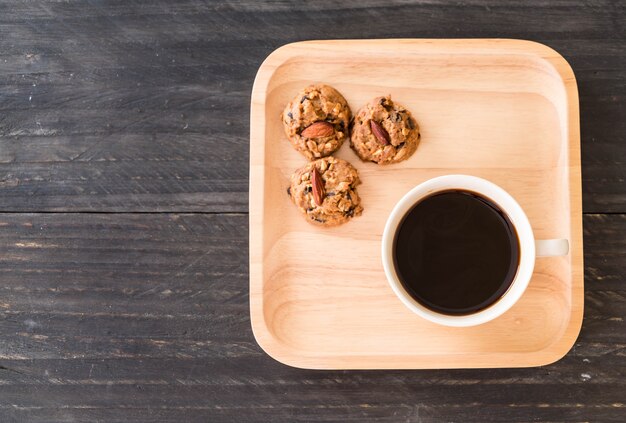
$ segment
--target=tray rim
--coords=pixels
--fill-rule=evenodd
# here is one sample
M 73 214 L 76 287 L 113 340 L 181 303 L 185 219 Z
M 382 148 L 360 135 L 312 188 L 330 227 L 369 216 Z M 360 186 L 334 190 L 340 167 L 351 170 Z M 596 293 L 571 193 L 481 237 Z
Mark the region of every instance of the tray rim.
M 298 41 L 281 46 L 268 55 L 258 69 L 252 89 L 250 123 L 250 158 L 249 213 L 249 300 L 251 324 L 254 337 L 259 345 L 269 356 L 282 363 L 296 368 L 345 370 L 465 368 L 498 368 L 531 367 L 551 364 L 563 358 L 574 344 L 581 330 L 584 309 L 584 293 L 582 219 L 582 182 L 581 177 L 579 100 L 576 80 L 572 68 L 563 56 L 550 47 L 534 41 L 504 38 L 445 39 L 394 38 L 390 39 L 351 39 Z M 441 45 L 445 47 L 474 48 L 476 52 L 492 49 L 497 53 L 528 53 L 549 64 L 558 74 L 565 91 L 567 116 L 568 160 L 568 186 L 570 214 L 571 252 L 570 271 L 572 278 L 569 321 L 559 337 L 545 348 L 528 353 L 514 352 L 503 353 L 508 358 L 507 365 L 489 365 L 492 353 L 484 354 L 485 358 L 477 362 L 460 365 L 442 363 L 438 365 L 430 361 L 423 364 L 392 360 L 375 365 L 354 365 L 355 357 L 406 357 L 411 355 L 403 354 L 382 356 L 363 354 L 354 354 L 350 356 L 328 355 L 306 355 L 275 340 L 267 324 L 263 312 L 264 255 L 263 238 L 265 170 L 265 112 L 264 107 L 267 88 L 276 69 L 296 54 L 302 46 L 326 48 L 332 48 L 344 44 L 361 45 L 370 44 L 383 45 L 396 44 Z

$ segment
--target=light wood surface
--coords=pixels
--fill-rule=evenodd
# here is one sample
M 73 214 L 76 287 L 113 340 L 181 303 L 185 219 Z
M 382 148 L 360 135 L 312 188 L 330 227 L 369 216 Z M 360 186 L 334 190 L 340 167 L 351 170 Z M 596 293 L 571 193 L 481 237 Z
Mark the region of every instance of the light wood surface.
M 528 41 L 491 39 L 487 40 L 397 40 L 319 41 L 289 44 L 273 52 L 260 67 L 253 88 L 251 111 L 250 195 L 250 300 L 252 327 L 257 340 L 267 353 L 281 362 L 297 367 L 337 369 L 492 367 L 521 367 L 543 365 L 558 360 L 571 348 L 579 332 L 583 313 L 583 286 L 580 145 L 577 86 L 571 68 L 559 54 L 544 45 Z M 395 297 L 384 276 L 380 256 L 380 242 L 384 224 L 392 207 L 406 191 L 431 177 L 453 173 L 475 175 L 491 180 L 511 193 L 525 209 L 537 238 L 569 238 L 572 252 L 566 257 L 538 259 L 532 281 L 522 299 L 508 312 L 492 322 L 474 328 L 445 328 L 428 322 L 410 312 Z M 357 166 L 363 183 L 359 188 L 365 210 L 363 215 L 338 228 L 320 228 L 307 223 L 285 195 L 289 175 L 306 160 L 287 144 L 278 114 L 297 90 L 315 81 L 330 84 L 344 94 L 354 112 L 371 97 L 388 94 L 411 110 L 421 126 L 422 140 L 417 152 L 407 162 L 385 167 L 361 162 L 346 143 L 337 154 Z

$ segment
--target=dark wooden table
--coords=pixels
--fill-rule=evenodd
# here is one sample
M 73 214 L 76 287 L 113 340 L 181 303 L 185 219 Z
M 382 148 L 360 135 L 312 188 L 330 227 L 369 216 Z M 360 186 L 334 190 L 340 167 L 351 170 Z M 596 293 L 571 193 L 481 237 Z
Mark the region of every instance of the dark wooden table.
M 46 1 L 0 0 L 0 422 L 222 422 L 375 421 L 384 422 L 479 421 L 626 421 L 626 3 L 614 1 L 457 1 L 392 2 L 371 0 L 355 2 L 233 2 L 94 0 Z M 579 83 L 582 133 L 586 297 L 584 325 L 575 347 L 558 363 L 541 368 L 427 371 L 306 371 L 283 366 L 263 353 L 252 337 L 248 312 L 248 167 L 249 101 L 253 78 L 260 63 L 274 49 L 293 40 L 326 38 L 453 37 L 506 37 L 538 40 L 560 51 L 572 65 Z

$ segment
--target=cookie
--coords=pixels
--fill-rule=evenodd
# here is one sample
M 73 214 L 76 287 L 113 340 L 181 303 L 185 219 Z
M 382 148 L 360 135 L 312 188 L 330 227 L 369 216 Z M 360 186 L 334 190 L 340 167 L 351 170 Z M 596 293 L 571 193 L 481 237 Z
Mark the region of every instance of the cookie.
M 282 114 L 282 119 L 286 135 L 295 149 L 300 152 L 310 160 L 327 156 L 336 151 L 349 136 L 349 125 L 351 117 L 351 111 L 344 97 L 335 89 L 326 85 L 311 85 L 300 92 L 292 101 L 288 103 Z
M 331 156 L 313 161 L 294 172 L 291 178 L 291 184 L 287 191 L 293 202 L 306 217 L 309 222 L 323 226 L 335 226 L 346 222 L 353 217 L 361 214 L 363 210 L 360 198 L 355 188 L 360 182 L 357 171 L 349 162 Z
M 380 165 L 395 163 L 405 160 L 415 152 L 420 138 L 419 127 L 409 111 L 402 106 L 392 101 L 390 96 L 375 98 L 358 111 L 354 120 L 350 144 L 359 157 L 364 161 L 371 161 Z

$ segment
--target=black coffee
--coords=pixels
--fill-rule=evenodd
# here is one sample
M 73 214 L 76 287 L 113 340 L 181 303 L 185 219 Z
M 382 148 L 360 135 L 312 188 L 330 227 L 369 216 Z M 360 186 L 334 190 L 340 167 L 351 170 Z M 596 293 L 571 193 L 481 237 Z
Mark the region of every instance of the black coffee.
M 396 272 L 404 288 L 416 301 L 437 312 L 452 315 L 462 315 L 476 312 L 493 304 L 507 291 L 515 276 L 519 263 L 520 248 L 516 231 L 509 219 L 493 202 L 477 194 L 461 190 L 452 190 L 438 193 L 425 198 L 413 207 L 404 217 L 396 233 L 394 243 L 394 256 Z

